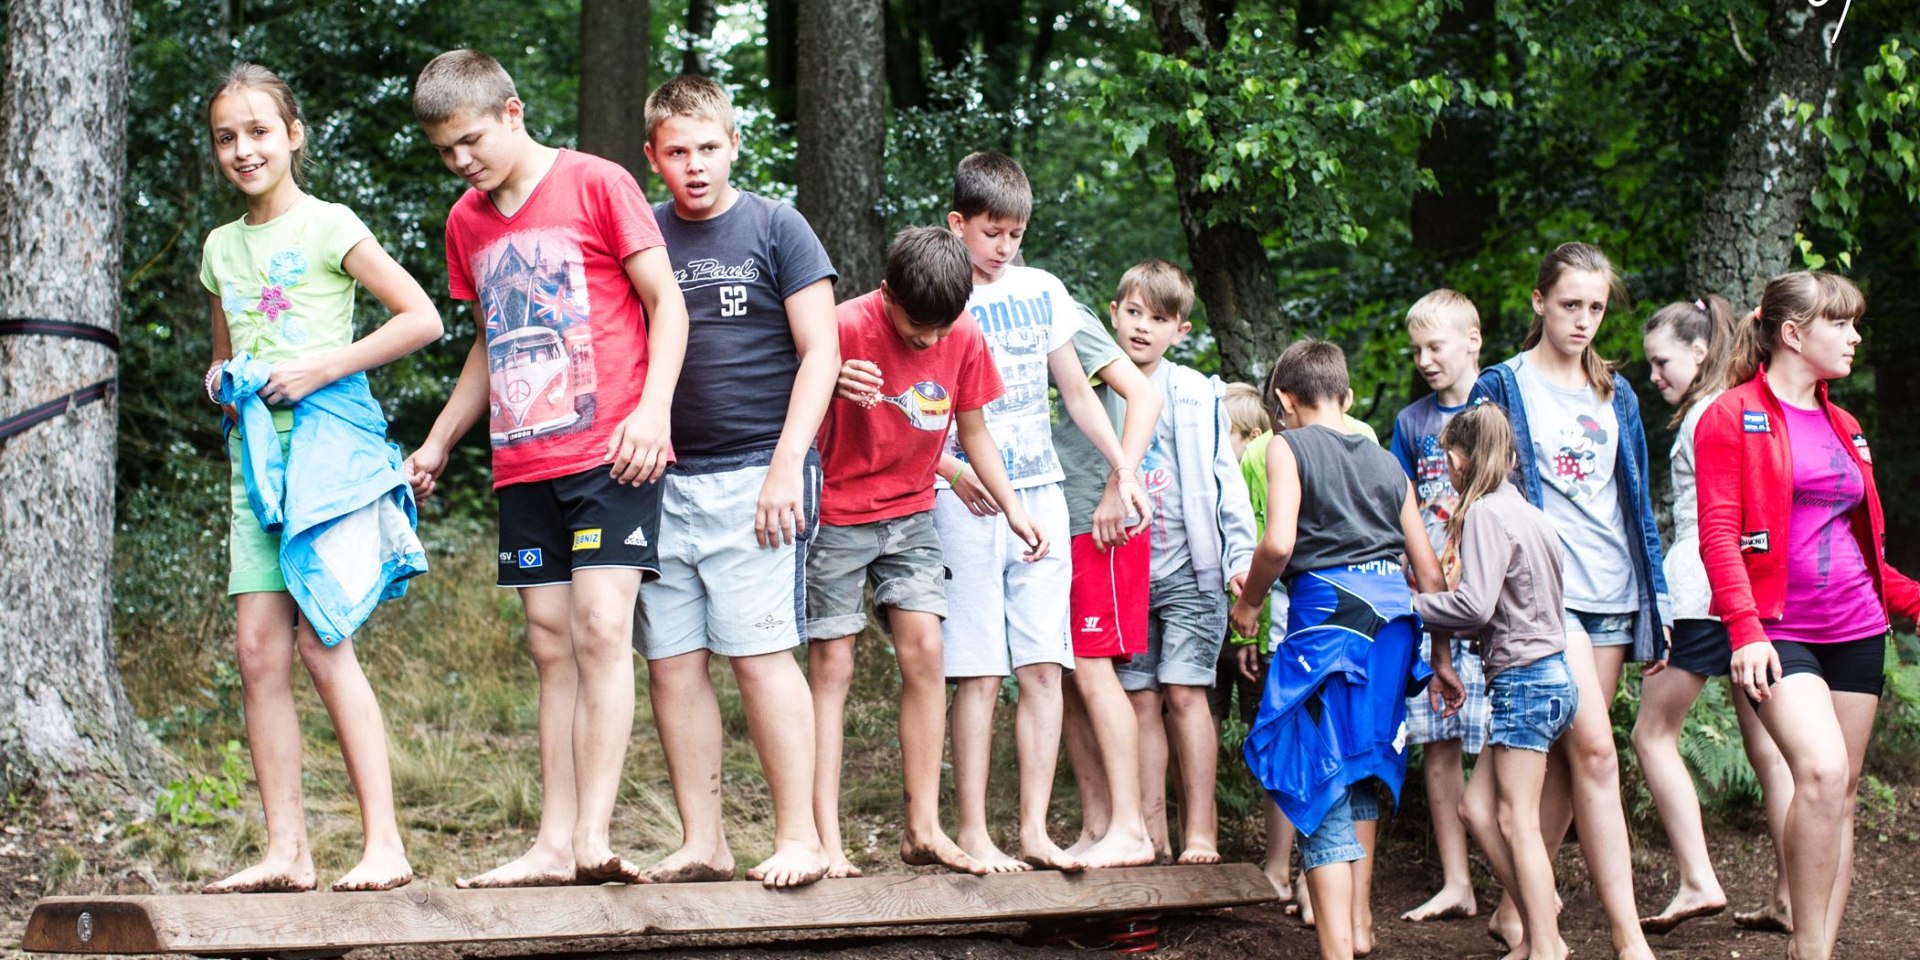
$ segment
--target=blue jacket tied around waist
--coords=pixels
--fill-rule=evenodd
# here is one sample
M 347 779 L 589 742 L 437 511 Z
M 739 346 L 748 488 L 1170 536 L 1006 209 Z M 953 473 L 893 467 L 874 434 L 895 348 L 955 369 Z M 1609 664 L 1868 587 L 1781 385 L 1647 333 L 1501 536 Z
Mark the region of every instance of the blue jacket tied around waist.
M 1293 577 L 1288 586 L 1290 604 L 1284 638 L 1276 638 L 1260 709 L 1244 742 L 1243 753 L 1251 771 L 1302 835 L 1311 834 L 1351 785 L 1372 777 L 1385 781 L 1397 800 L 1406 772 L 1405 698 L 1423 688 L 1432 670 L 1417 656 L 1422 624 L 1411 608 L 1409 591 L 1398 563 L 1379 562 L 1309 571 Z
M 369 391 L 365 375 L 357 373 L 323 387 L 293 406 L 294 426 L 284 455 L 269 407 L 257 394 L 267 383 L 273 366 L 242 353 L 223 365 L 216 398 L 238 408 L 243 471 L 250 506 L 264 531 L 281 535 L 280 566 L 290 594 L 323 643 L 330 647 L 351 636 L 382 600 L 405 595 L 407 579 L 427 571 L 425 552 L 415 533 L 418 514 L 397 447 L 385 440 L 386 417 Z

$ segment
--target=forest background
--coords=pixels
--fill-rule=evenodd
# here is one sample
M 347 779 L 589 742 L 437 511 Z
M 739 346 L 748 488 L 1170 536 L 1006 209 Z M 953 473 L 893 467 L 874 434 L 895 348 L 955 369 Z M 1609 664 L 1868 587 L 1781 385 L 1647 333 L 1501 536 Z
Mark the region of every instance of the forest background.
M 474 333 L 470 310 L 446 298 L 441 228 L 460 189 L 412 122 L 412 78 L 435 53 L 463 45 L 493 52 L 515 77 L 537 140 L 599 151 L 629 164 L 653 200 L 666 197 L 638 154 L 643 91 L 678 71 L 707 72 L 734 89 L 744 138 L 735 184 L 800 204 L 843 269 L 842 298 L 870 289 L 892 230 L 943 221 L 953 164 L 972 149 L 1004 149 L 1026 166 L 1037 197 L 1023 253 L 1098 309 L 1127 265 L 1158 255 L 1192 268 L 1202 299 L 1181 359 L 1253 383 L 1291 336 L 1331 337 L 1347 348 L 1360 415 L 1385 435 L 1398 408 L 1423 391 L 1402 331 L 1407 305 L 1441 284 L 1467 292 L 1482 312 L 1485 364 L 1510 356 L 1528 326 L 1530 285 L 1541 254 L 1567 239 L 1598 243 L 1627 277 L 1632 302 L 1614 303 L 1596 344 L 1639 389 L 1659 489 L 1666 488 L 1667 409 L 1647 383 L 1639 326 L 1658 305 L 1722 291 L 1744 312 L 1765 275 L 1805 267 L 1840 269 L 1862 285 L 1870 305 L 1859 363 L 1835 395 L 1865 423 L 1887 499 L 1889 555 L 1908 570 L 1920 568 L 1920 501 L 1909 496 L 1920 461 L 1920 379 L 1897 374 L 1920 343 L 1920 19 L 1912 2 L 1857 0 L 1832 43 L 1841 5 L 1789 0 L 1357 0 L 1152 0 L 811 0 L 612 2 L 605 0 L 131 0 L 113 630 L 128 694 L 161 759 L 126 766 L 161 788 L 146 821 L 105 831 L 116 852 L 188 881 L 253 852 L 261 836 L 244 760 L 224 569 L 225 456 L 198 378 L 210 353 L 199 241 L 243 206 L 212 164 L 205 128 L 206 92 L 235 59 L 265 63 L 289 80 L 308 116 L 313 194 L 350 205 L 444 308 L 444 341 L 372 374 L 399 444 L 417 443 L 444 401 Z M 357 640 L 388 712 L 401 808 L 422 873 L 469 872 L 524 840 L 538 813 L 530 672 L 517 602 L 491 587 L 493 522 L 483 437 L 471 436 L 421 520 L 436 568 Z M 891 668 L 873 636 L 849 720 L 849 837 L 868 851 L 886 851 L 894 817 Z M 1721 688 L 1710 686 L 1682 744 L 1713 812 L 1754 826 L 1755 789 Z M 1903 634 L 1887 667 L 1892 680 L 1870 785 L 1910 778 L 1920 755 L 1920 650 Z M 350 855 L 357 826 L 324 713 L 302 694 L 322 871 Z M 644 699 L 628 777 L 626 842 L 669 850 L 678 834 Z M 728 804 L 738 819 L 760 825 L 766 811 L 736 701 L 729 692 Z M 1225 811 L 1257 835 L 1256 795 L 1239 764 L 1223 764 Z M 86 885 L 92 854 L 75 848 L 48 868 L 49 888 Z M 1064 774 L 1055 810 L 1072 823 L 1072 789 Z M 1630 682 L 1615 715 L 1630 726 L 1636 685 Z M 21 804 L 37 787 L 14 779 L 8 797 Z M 765 843 L 750 824 L 736 844 Z

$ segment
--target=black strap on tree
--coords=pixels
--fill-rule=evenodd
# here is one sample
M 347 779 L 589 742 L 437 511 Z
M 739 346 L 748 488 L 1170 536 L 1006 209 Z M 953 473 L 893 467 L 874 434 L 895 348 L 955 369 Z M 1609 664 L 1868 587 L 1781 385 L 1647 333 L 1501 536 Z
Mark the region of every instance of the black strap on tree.
M 0 445 L 12 437 L 42 423 L 109 396 L 116 381 L 110 378 L 0 419 Z M 0 318 L 0 337 L 15 336 L 38 336 L 84 340 L 104 346 L 117 354 L 120 346 L 119 336 L 109 329 L 88 324 L 39 318 Z

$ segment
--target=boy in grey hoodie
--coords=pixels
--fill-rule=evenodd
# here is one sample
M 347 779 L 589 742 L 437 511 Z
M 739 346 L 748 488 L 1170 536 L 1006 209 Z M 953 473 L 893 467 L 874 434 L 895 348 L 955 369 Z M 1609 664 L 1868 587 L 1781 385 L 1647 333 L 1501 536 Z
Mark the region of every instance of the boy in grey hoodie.
M 1184 271 L 1163 260 L 1147 260 L 1126 271 L 1110 308 L 1118 345 L 1165 398 L 1142 472 L 1145 489 L 1153 501 L 1147 650 L 1117 671 L 1134 707 L 1139 729 L 1142 780 L 1147 796 L 1145 811 L 1156 851 L 1171 854 L 1164 796 L 1170 748 L 1178 753 L 1184 819 L 1180 863 L 1218 863 L 1215 788 L 1217 734 L 1207 699 L 1227 625 L 1228 590 L 1237 595 L 1249 567 L 1257 536 L 1248 491 L 1231 443 L 1231 422 L 1221 402 L 1223 382 L 1164 358 L 1167 349 L 1187 335 L 1194 288 Z M 1163 707 L 1172 722 L 1163 725 Z

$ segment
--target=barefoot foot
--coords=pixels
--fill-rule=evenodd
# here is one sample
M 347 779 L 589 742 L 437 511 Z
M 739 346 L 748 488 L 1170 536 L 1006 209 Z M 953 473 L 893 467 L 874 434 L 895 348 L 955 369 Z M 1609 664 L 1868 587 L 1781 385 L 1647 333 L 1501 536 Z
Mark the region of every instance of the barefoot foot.
M 1640 926 L 1644 933 L 1656 935 L 1667 935 L 1687 920 L 1716 915 L 1724 911 L 1727 905 L 1725 895 L 1691 895 L 1683 889 L 1660 915 L 1640 918 Z
M 861 868 L 852 862 L 843 851 L 836 850 L 828 853 L 826 857 L 827 863 L 825 878 L 830 879 L 857 878 L 863 876 Z
M 218 881 L 207 884 L 200 889 L 203 894 L 258 893 L 292 893 L 313 891 L 316 886 L 316 875 L 310 858 L 302 856 L 298 858 L 265 860 Z
M 583 885 L 596 885 L 608 883 L 639 884 L 650 882 L 639 867 L 616 855 L 609 855 L 607 859 L 590 865 L 584 864 L 576 864 L 576 882 Z
M 969 838 L 958 844 L 959 849 L 976 862 L 984 866 L 987 874 L 999 874 L 1025 872 L 1034 869 L 1029 864 L 1010 856 L 1001 850 L 985 836 Z
M 735 863 L 729 850 L 723 847 L 694 850 L 684 847 L 670 854 L 641 873 L 646 883 L 688 883 L 729 881 L 733 879 Z
M 1070 848 L 1066 853 L 1070 856 L 1075 856 L 1083 869 L 1097 869 L 1147 865 L 1156 861 L 1151 843 L 1143 833 L 1126 834 L 1119 831 L 1110 831 L 1106 836 L 1077 855 Z
M 922 838 L 909 835 L 902 840 L 900 851 L 901 861 L 912 866 L 940 866 L 957 873 L 984 875 L 990 872 L 988 867 L 964 851 L 942 832 L 936 831 L 929 836 Z
M 363 857 L 362 861 L 331 885 L 333 892 L 363 892 L 392 890 L 412 882 L 414 874 L 406 857 L 398 850 L 387 852 L 369 852 Z
M 1791 934 L 1793 930 L 1790 908 L 1781 904 L 1772 904 L 1755 910 L 1736 912 L 1733 917 L 1734 925 L 1743 929 L 1784 934 Z
M 1195 865 L 1218 864 L 1223 860 L 1212 840 L 1189 840 L 1183 849 L 1177 861 L 1179 865 Z
M 813 883 L 823 878 L 828 872 L 829 862 L 818 846 L 795 842 L 777 843 L 774 854 L 748 871 L 747 875 L 750 880 L 756 880 L 771 888 L 793 888 Z
M 1023 840 L 1018 855 L 1018 859 L 1032 868 L 1058 870 L 1064 872 L 1078 872 L 1086 868 L 1080 860 L 1069 856 L 1049 839 L 1042 835 L 1031 839 Z
M 463 889 L 486 889 L 572 885 L 575 881 L 575 869 L 570 850 L 555 855 L 536 850 L 530 850 L 519 858 L 474 877 L 455 879 L 455 887 Z
M 1469 887 L 1463 890 L 1443 888 L 1427 901 L 1401 914 L 1399 919 L 1415 923 L 1472 917 L 1477 915 L 1477 905 L 1472 889 Z

